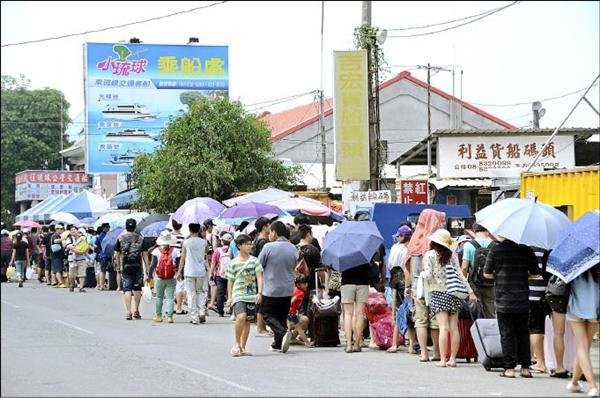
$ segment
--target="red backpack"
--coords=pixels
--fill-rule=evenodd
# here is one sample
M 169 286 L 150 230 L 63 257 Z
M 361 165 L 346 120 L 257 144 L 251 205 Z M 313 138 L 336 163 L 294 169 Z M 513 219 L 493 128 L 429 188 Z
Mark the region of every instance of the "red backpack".
M 156 270 L 156 275 L 161 279 L 172 279 L 175 275 L 175 264 L 172 257 L 173 247 L 170 247 L 168 251 L 164 252 L 162 248 L 159 249 L 160 253 L 158 264 Z

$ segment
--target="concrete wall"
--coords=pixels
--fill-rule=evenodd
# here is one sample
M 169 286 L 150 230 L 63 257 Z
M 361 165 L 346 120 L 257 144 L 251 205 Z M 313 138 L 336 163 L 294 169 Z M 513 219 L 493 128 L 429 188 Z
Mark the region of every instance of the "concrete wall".
M 388 140 L 388 161 L 392 161 L 412 147 L 427 136 L 427 89 L 408 80 L 403 79 L 380 91 L 380 122 L 381 140 Z M 495 129 L 503 127 L 493 121 L 462 107 L 462 124 L 459 119 L 461 106 L 431 92 L 431 130 L 456 128 L 475 129 Z M 273 143 L 273 148 L 277 157 L 288 158 L 297 163 L 306 163 L 321 162 L 321 148 L 318 121 Z M 325 119 L 327 154 L 326 159 L 328 163 L 333 163 L 333 115 L 328 115 Z

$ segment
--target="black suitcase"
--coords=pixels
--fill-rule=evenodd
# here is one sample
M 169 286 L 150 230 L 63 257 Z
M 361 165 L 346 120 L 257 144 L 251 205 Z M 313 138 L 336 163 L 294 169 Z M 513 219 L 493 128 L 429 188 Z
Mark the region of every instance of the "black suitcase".
M 108 279 L 108 290 L 116 290 L 117 288 L 117 273 L 113 271 L 109 271 L 108 273 L 107 271 Z
M 313 341 L 316 347 L 334 347 L 340 345 L 339 332 L 339 326 L 338 324 L 339 320 L 338 316 L 334 316 L 320 317 L 316 316 L 310 321 L 313 325 Z
M 1 267 L 0 270 L 0 282 L 7 282 L 7 280 L 8 280 L 6 275 L 7 267 Z
M 88 267 L 86 270 L 85 288 L 95 288 L 97 285 L 97 283 L 95 271 L 95 267 L 91 266 L 93 267 Z

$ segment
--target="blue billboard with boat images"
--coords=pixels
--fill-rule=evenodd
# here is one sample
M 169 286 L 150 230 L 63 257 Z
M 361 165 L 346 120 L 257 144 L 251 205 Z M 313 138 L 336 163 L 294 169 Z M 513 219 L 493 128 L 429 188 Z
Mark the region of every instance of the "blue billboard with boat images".
M 139 154 L 152 152 L 159 144 L 159 136 L 171 119 L 185 113 L 190 102 L 201 97 L 218 97 L 227 95 L 229 90 L 228 46 L 176 45 L 163 45 L 139 43 L 84 43 L 86 130 L 86 172 L 100 174 L 129 173 L 134 159 Z

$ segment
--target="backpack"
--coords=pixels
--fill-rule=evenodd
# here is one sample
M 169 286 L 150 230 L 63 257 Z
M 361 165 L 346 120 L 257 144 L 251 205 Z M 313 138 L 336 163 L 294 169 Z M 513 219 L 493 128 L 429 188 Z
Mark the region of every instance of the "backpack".
M 483 248 L 476 240 L 467 241 L 475 247 L 474 260 L 474 264 L 472 264 L 469 273 L 469 281 L 476 286 L 485 287 L 494 287 L 494 280 L 492 279 L 484 278 L 484 269 L 487 257 L 489 252 L 495 245 L 494 241 L 491 242 L 488 247 Z
M 223 247 L 224 249 L 226 248 L 227 250 L 222 250 L 220 256 L 219 260 L 219 264 L 221 275 L 225 275 L 227 269 L 231 262 L 231 255 L 229 252 L 228 247 Z
M 159 249 L 160 255 L 156 270 L 156 274 L 158 278 L 163 279 L 172 279 L 175 275 L 175 263 L 172 256 L 173 248 L 171 246 L 167 252 L 163 251 L 163 248 Z
M 135 241 L 131 241 L 126 243 L 123 248 L 124 258 L 124 264 L 128 264 L 139 265 L 141 264 L 141 252 L 143 240 L 138 234 Z

